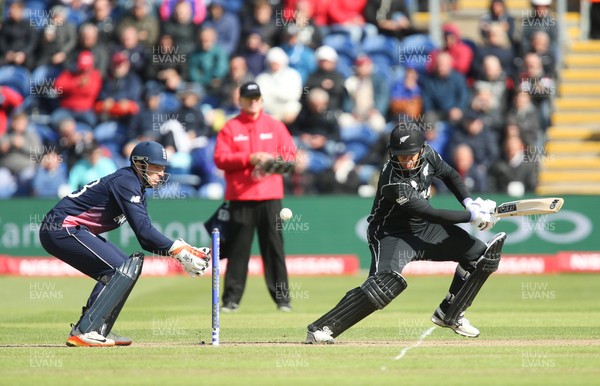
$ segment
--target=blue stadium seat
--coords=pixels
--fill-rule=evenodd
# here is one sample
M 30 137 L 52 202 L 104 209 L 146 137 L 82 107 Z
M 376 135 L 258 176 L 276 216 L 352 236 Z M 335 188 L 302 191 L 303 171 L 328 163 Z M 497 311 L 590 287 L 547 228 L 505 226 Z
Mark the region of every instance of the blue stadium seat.
M 30 72 L 26 68 L 17 66 L 6 65 L 0 67 L 0 85 L 7 86 L 18 92 L 21 96 L 26 97 L 30 94 Z
M 356 44 L 353 43 L 349 36 L 350 35 L 339 33 L 333 33 L 326 36 L 323 40 L 323 44 L 331 47 L 335 49 L 339 56 L 344 56 L 349 57 L 353 63 L 358 54 L 359 48 Z
M 431 52 L 437 47 L 428 35 L 420 34 L 416 34 L 405 37 L 399 45 L 399 53 L 400 63 L 404 66 L 409 65 L 414 68 L 420 73 L 426 72 L 426 69 L 431 60 Z
M 383 57 L 387 57 L 387 61 L 391 67 L 399 63 L 398 41 L 394 38 L 388 37 L 381 35 L 366 37 L 362 43 L 362 52 L 372 58 L 375 56 Z
M 385 54 L 379 53 L 373 53 L 369 55 L 373 63 L 374 68 L 374 72 L 378 74 L 384 78 L 390 80 L 392 76 L 394 65 L 390 56 Z
M 338 61 L 336 66 L 336 70 L 343 74 L 345 77 L 349 77 L 353 75 L 354 74 L 354 70 L 353 66 L 355 61 L 351 58 L 343 54 L 338 56 Z

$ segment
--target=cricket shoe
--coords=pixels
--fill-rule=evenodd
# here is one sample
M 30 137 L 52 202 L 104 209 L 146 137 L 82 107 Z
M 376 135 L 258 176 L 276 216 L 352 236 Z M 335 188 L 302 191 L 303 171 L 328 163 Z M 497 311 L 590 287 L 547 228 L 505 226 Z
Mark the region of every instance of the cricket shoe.
M 220 311 L 228 313 L 237 311 L 239 308 L 239 304 L 232 302 L 226 302 L 221 306 Z
M 110 332 L 107 336 L 108 339 L 112 339 L 115 343 L 116 346 L 128 346 L 132 344 L 132 339 L 131 339 L 127 337 L 121 336 L 114 332 Z
M 313 331 L 308 331 L 306 339 L 304 343 L 307 344 L 334 344 L 335 340 L 332 336 L 332 331 L 327 327 L 323 327 L 325 328 L 319 330 Z
M 291 305 L 288 303 L 282 303 L 277 306 L 277 309 L 282 312 L 291 312 L 292 310 Z
M 128 346 L 132 344 L 132 339 L 125 337 L 121 336 L 114 332 L 110 332 L 107 336 L 108 339 L 111 339 L 115 341 L 115 345 L 118 346 Z M 76 335 L 80 335 L 81 333 L 78 329 L 78 325 L 71 324 L 72 329 L 70 334 L 71 336 Z
M 97 332 L 93 331 L 86 333 L 82 333 L 77 330 L 75 334 L 70 335 L 65 344 L 70 347 L 110 347 L 115 346 L 115 340 L 107 338 L 101 335 Z
M 444 322 L 444 314 L 439 307 L 431 317 L 431 321 L 435 324 L 441 327 L 453 329 L 452 330 L 456 333 L 463 336 L 474 338 L 479 336 L 480 332 L 478 329 L 471 325 L 469 321 L 463 315 L 465 313 L 461 314 L 454 325 L 449 325 Z

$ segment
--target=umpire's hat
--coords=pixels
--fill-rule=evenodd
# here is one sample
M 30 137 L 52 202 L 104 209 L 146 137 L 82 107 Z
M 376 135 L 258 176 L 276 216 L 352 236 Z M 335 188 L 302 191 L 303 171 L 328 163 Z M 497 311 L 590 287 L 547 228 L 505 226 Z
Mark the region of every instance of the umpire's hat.
M 240 97 L 248 97 L 246 98 L 260 97 L 261 95 L 261 91 L 258 84 L 255 82 L 246 82 L 241 86 L 240 91 Z

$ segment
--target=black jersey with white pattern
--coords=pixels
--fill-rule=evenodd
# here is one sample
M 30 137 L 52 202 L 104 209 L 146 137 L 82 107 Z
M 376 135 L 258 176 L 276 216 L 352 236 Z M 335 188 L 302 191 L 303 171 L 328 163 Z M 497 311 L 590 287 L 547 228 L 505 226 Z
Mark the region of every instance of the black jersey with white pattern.
M 394 167 L 390 161 L 385 164 L 380 175 L 377 191 L 368 221 L 370 233 L 380 236 L 404 232 L 418 233 L 428 222 L 445 224 L 465 223 L 470 221 L 470 212 L 463 210 L 446 210 L 433 208 L 429 202 L 431 185 L 434 177 L 441 179 L 460 202 L 469 196 L 466 186 L 457 172 L 442 159 L 440 155 L 427 144 L 425 144 L 419 170 L 412 173 L 403 172 Z

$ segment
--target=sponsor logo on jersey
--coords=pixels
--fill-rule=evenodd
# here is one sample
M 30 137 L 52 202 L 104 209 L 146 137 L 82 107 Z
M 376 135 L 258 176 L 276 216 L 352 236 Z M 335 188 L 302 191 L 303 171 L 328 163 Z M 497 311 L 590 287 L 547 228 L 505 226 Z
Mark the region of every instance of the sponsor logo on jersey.
M 271 133 L 260 133 L 259 135 L 259 139 L 262 140 L 269 140 L 273 138 L 273 134 Z
M 126 218 L 124 214 L 122 214 L 113 218 L 113 221 L 118 224 L 121 225 L 126 222 Z
M 397 198 L 396 201 L 399 205 L 403 205 L 405 203 L 409 201 L 409 198 L 404 196 L 401 196 Z
M 429 163 L 426 163 L 423 169 L 423 172 L 422 172 L 425 177 L 429 174 Z
M 239 134 L 233 138 L 234 143 L 235 142 L 248 141 L 249 139 L 249 137 L 247 135 Z
M 132 196 L 130 200 L 130 202 L 135 203 L 140 203 L 141 201 L 141 197 L 139 196 Z

